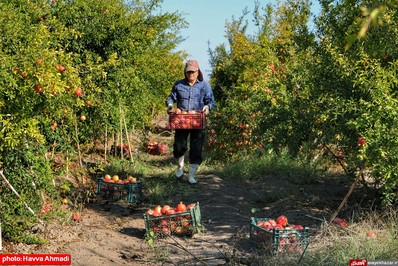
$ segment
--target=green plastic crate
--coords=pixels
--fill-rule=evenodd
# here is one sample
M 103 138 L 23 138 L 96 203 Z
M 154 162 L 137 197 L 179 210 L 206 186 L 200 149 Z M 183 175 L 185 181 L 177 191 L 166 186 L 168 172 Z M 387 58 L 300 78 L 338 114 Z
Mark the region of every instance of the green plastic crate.
M 268 231 L 264 228 L 257 225 L 258 222 L 272 220 L 269 218 L 256 218 L 252 217 L 250 225 L 250 239 L 255 243 L 263 246 L 268 249 L 274 254 L 288 254 L 292 255 L 294 254 L 303 255 L 308 246 L 309 242 L 309 228 L 304 226 L 304 229 L 295 230 L 291 229 L 286 229 L 282 230 L 276 229 Z
M 194 208 L 190 208 L 188 211 L 167 215 L 157 216 L 149 215 L 146 213 L 144 213 L 145 228 L 147 233 L 153 232 L 156 237 L 164 237 L 174 235 L 178 236 L 187 235 L 191 236 L 196 233 L 200 231 L 202 226 L 201 221 L 201 215 L 199 202 L 197 202 Z
M 120 184 L 118 183 L 112 183 L 104 181 L 103 178 L 97 178 L 97 189 L 96 193 L 98 197 L 112 201 L 116 201 L 121 200 L 127 201 L 131 203 L 138 203 L 142 202 L 143 198 L 142 189 L 142 181 L 140 180 L 135 183 Z

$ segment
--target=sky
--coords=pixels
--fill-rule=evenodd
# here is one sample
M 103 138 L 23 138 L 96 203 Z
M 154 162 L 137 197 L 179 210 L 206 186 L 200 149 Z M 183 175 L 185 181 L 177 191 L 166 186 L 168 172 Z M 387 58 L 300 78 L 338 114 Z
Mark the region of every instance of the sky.
M 189 55 L 189 59 L 195 59 L 199 61 L 200 67 L 207 81 L 211 70 L 209 62 L 208 47 L 212 50 L 217 46 L 223 43 L 227 44 L 225 27 L 226 21 L 232 21 L 233 16 L 236 20 L 243 15 L 243 11 L 246 7 L 249 12 L 245 17 L 249 23 L 249 33 L 254 33 L 255 29 L 252 23 L 252 14 L 255 4 L 255 0 L 196 0 L 192 1 L 180 0 L 163 0 L 161 7 L 162 12 L 175 12 L 182 13 L 185 19 L 189 24 L 188 28 L 181 31 L 181 36 L 186 39 L 178 46 L 177 50 L 185 50 Z M 263 8 L 266 4 L 275 4 L 277 0 L 257 0 Z M 319 8 L 317 3 L 313 5 L 313 9 Z

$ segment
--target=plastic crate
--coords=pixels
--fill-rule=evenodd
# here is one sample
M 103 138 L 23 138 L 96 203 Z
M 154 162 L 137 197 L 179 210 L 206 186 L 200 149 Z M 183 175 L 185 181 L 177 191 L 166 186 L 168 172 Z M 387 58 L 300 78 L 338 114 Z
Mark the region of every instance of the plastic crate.
M 158 216 L 148 215 L 146 212 L 144 215 L 145 227 L 147 233 L 154 232 L 156 237 L 177 236 L 181 236 L 186 235 L 191 236 L 199 231 L 200 231 L 202 225 L 201 222 L 201 214 L 200 209 L 199 202 L 197 202 L 194 208 L 190 208 L 188 211 L 167 215 Z
M 274 254 L 287 254 L 292 255 L 296 254 L 302 256 L 307 248 L 309 241 L 309 228 L 307 227 L 298 230 L 288 229 L 281 230 L 279 229 L 267 230 L 264 228 L 257 225 L 258 222 L 263 221 L 267 221 L 271 218 L 256 218 L 252 217 L 250 227 L 250 239 L 255 243 L 263 246 L 268 249 Z
M 131 203 L 137 203 L 142 202 L 143 198 L 142 191 L 142 181 L 140 180 L 135 183 L 131 183 L 123 184 L 107 182 L 102 179 L 104 178 L 97 178 L 97 196 L 108 200 L 115 201 L 122 200 L 127 201 Z
M 206 126 L 206 121 L 204 113 L 200 111 L 196 111 L 198 112 L 194 114 L 178 114 L 174 112 L 170 112 L 169 115 L 169 128 L 172 129 L 204 129 Z

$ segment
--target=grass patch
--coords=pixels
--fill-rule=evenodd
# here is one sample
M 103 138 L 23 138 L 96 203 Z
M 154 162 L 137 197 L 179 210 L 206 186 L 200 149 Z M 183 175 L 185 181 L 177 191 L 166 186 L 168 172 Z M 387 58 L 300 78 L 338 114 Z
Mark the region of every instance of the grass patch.
M 314 241 L 307 257 L 301 265 L 347 265 L 351 259 L 382 260 L 396 260 L 398 257 L 398 227 L 397 220 L 398 218 L 397 211 L 391 209 L 380 213 L 372 212 L 367 214 L 360 218 L 357 222 L 351 223 L 347 229 L 343 229 L 329 224 L 323 224 L 319 233 L 314 237 Z
M 263 155 L 259 157 L 254 156 L 246 157 L 222 167 L 218 167 L 216 171 L 218 175 L 224 178 L 237 179 L 242 179 L 246 180 L 263 178 L 270 175 L 283 177 L 288 181 L 299 184 L 310 183 L 312 182 L 324 173 L 324 169 L 321 162 L 317 161 L 310 162 L 302 157 L 292 157 L 286 152 L 279 154 L 274 153 Z

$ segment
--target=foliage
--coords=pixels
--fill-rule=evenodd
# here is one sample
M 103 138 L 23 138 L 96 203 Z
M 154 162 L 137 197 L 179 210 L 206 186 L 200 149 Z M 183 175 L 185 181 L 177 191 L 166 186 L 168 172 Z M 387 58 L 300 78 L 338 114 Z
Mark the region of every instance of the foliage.
M 149 125 L 153 116 L 157 114 L 164 104 L 164 100 L 174 81 L 181 76 L 183 53 L 173 51 L 181 40 L 178 34 L 179 30 L 186 26 L 186 22 L 176 13 L 160 13 L 155 9 L 160 6 L 161 0 L 134 1 L 110 0 L 103 1 L 83 0 L 70 1 L 66 0 L 43 1 L 12 0 L 0 2 L 0 123 L 1 127 L 0 150 L 0 166 L 30 205 L 37 211 L 41 208 L 40 198 L 33 193 L 25 194 L 31 189 L 31 179 L 35 179 L 35 184 L 45 191 L 53 191 L 52 181 L 54 173 L 50 170 L 52 163 L 45 155 L 48 150 L 65 155 L 67 163 L 64 167 L 68 169 L 70 160 L 74 160 L 81 155 L 80 143 L 90 145 L 105 136 L 133 129 L 141 130 Z M 22 215 L 21 211 L 23 207 L 19 200 L 2 195 L 2 220 L 11 221 L 16 214 Z M 32 221 L 23 215 L 14 230 L 12 238 L 16 240 Z M 21 169 L 8 162 L 22 162 L 26 169 Z M 25 157 L 32 154 L 21 151 L 34 153 L 35 160 Z M 43 172 L 47 172 L 41 183 L 35 178 L 44 176 Z M 62 183 L 58 191 L 62 194 L 65 187 Z M 5 237 L 12 237 L 7 232 Z M 32 149 L 36 144 L 37 150 Z M 57 196 L 51 193 L 51 197 Z
M 337 159 L 343 167 L 348 178 L 353 179 L 358 175 L 363 175 L 362 184 L 378 189 L 382 193 L 385 206 L 397 201 L 398 179 L 394 170 L 397 164 L 396 99 L 396 51 L 397 11 L 388 3 L 374 6 L 372 1 L 337 1 L 321 0 L 322 12 L 316 19 L 316 32 L 310 33 L 307 27 L 309 16 L 309 4 L 305 1 L 286 1 L 275 8 L 269 5 L 264 9 L 263 15 L 257 7 L 254 19 L 259 30 L 256 36 L 247 35 L 241 19 L 226 25 L 229 49 L 221 45 L 212 52 L 212 81 L 220 108 L 213 116 L 210 124 L 208 144 L 213 158 L 237 159 L 243 156 L 272 152 L 279 153 L 287 148 L 292 156 L 303 154 L 314 158 L 328 154 L 332 164 Z M 366 34 L 360 34 L 365 18 L 371 21 L 366 28 Z M 365 182 L 364 172 L 373 183 Z M 369 10 L 379 10 L 377 17 Z
M 26 143 L 26 145 L 19 146 L 18 149 L 10 149 L 5 152 L 2 158 L 2 167 L 4 169 L 4 175 L 12 186 L 11 188 L 7 183 L 3 182 L 0 188 L 1 218 L 4 238 L 17 242 L 22 241 L 29 243 L 35 243 L 41 240 L 26 233 L 33 225 L 39 223 L 38 218 L 33 216 L 24 204 L 24 202 L 38 214 L 40 209 L 45 205 L 48 199 L 56 197 L 56 189 L 53 184 L 53 179 L 50 168 L 48 163 L 43 155 L 44 151 L 43 146 L 39 146 L 34 143 Z M 18 193 L 21 199 L 13 192 L 12 188 Z
M 241 152 L 248 154 L 271 148 L 277 150 L 287 147 L 296 152 L 302 143 L 306 140 L 308 128 L 305 124 L 307 118 L 302 116 L 302 106 L 306 106 L 305 100 L 308 69 L 299 62 L 309 61 L 311 57 L 311 47 L 307 46 L 313 42 L 313 35 L 308 32 L 306 26 L 309 16 L 309 6 L 307 2 L 301 1 L 289 2 L 275 8 L 270 5 L 265 9 L 266 13 L 263 17 L 258 12 L 255 18 L 259 25 L 259 34 L 255 37 L 246 36 L 245 32 L 246 28 L 241 26 L 242 21 L 235 21 L 227 25 L 230 48 L 229 52 L 222 46 L 216 48 L 212 55 L 212 63 L 213 67 L 212 82 L 221 107 L 214 115 L 211 126 L 217 136 L 217 144 L 211 147 L 221 147 L 223 154 L 217 154 L 222 157 L 237 158 Z
M 376 185 L 380 185 L 385 204 L 391 204 L 396 201 L 397 177 L 393 169 L 398 162 L 395 157 L 396 149 L 397 133 L 395 129 L 395 114 L 397 109 L 395 93 L 397 80 L 396 73 L 396 54 L 395 50 L 396 42 L 394 38 L 383 38 L 383 45 L 380 45 L 381 36 L 390 36 L 396 32 L 396 10 L 386 8 L 383 16 L 390 16 L 387 23 L 381 23 L 373 25 L 369 28 L 366 37 L 350 43 L 349 49 L 346 45 L 351 40 L 342 38 L 341 32 L 353 33 L 358 31 L 359 26 L 355 17 L 350 10 L 366 9 L 372 7 L 371 3 L 365 2 L 358 4 L 348 1 L 325 9 L 325 14 L 319 18 L 318 23 L 321 30 L 319 52 L 323 55 L 317 63 L 314 69 L 317 79 L 318 91 L 313 91 L 314 98 L 324 97 L 324 106 L 319 109 L 319 113 L 324 115 L 323 128 L 328 129 L 328 133 L 323 135 L 325 143 L 334 144 L 343 152 L 347 165 L 348 172 L 352 173 L 357 169 L 366 168 L 372 171 L 371 175 Z M 362 145 L 358 142 L 359 137 L 366 139 L 366 144 Z M 345 19 L 330 19 L 344 16 Z M 331 80 L 335 84 L 331 90 Z

